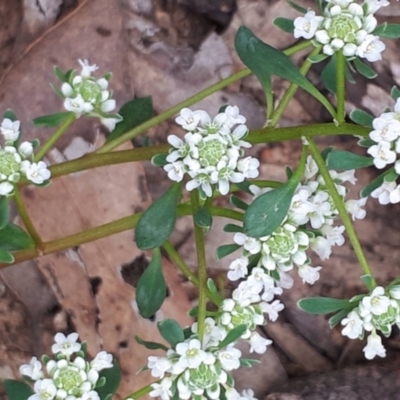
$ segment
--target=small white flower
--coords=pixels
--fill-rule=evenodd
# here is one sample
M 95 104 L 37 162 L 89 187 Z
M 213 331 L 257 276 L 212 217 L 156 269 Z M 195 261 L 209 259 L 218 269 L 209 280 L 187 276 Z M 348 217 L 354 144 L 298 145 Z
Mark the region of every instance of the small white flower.
M 330 241 L 324 237 L 319 236 L 310 240 L 310 248 L 319 256 L 321 260 L 325 260 L 329 258 L 332 252 L 332 248 L 331 250 L 332 245 Z
M 26 176 L 28 180 L 36 184 L 41 184 L 50 178 L 52 173 L 48 170 L 46 165 L 42 160 L 37 163 L 31 163 L 26 160 L 21 162 L 21 170 Z
M 367 35 L 362 42 L 357 48 L 356 54 L 362 58 L 366 58 L 369 62 L 374 62 L 382 59 L 381 52 L 385 50 L 386 47 L 384 43 L 380 41 L 378 36 L 371 35 Z
M 100 371 L 104 369 L 111 368 L 112 368 L 113 364 L 112 362 L 113 360 L 113 356 L 105 351 L 100 351 L 96 356 L 90 363 L 91 367 L 92 368 L 97 371 Z
M 249 252 L 251 254 L 256 254 L 260 252 L 262 247 L 261 243 L 258 239 L 246 236 L 246 235 L 240 232 L 236 232 L 233 238 L 233 239 L 235 243 L 241 246 L 243 246 L 245 250 Z
M 368 8 L 368 13 L 373 14 L 382 7 L 385 7 L 391 4 L 390 3 L 388 0 L 365 0 L 365 4 L 367 4 Z
M 347 316 L 347 317 L 342 320 L 341 323 L 344 327 L 342 330 L 341 334 L 348 337 L 351 339 L 355 339 L 361 337 L 361 336 L 363 332 L 363 321 L 360 317 L 360 316 L 356 310 L 352 310 Z
M 250 346 L 250 352 L 255 352 L 259 354 L 263 354 L 267 349 L 268 345 L 272 344 L 272 341 L 263 337 L 256 332 L 252 332 L 251 336 L 249 340 Z
M 213 318 L 207 317 L 205 320 L 205 326 L 203 338 L 203 347 L 210 347 L 215 346 L 222 340 L 223 336 L 223 330 L 218 326 Z M 192 332 L 197 333 L 198 325 L 196 321 L 192 326 Z
M 260 165 L 260 162 L 255 158 L 251 157 L 247 157 L 238 161 L 237 166 L 238 171 L 242 172 L 245 178 L 249 178 L 252 179 L 258 177 L 259 173 L 258 169 Z
M 345 206 L 347 212 L 351 214 L 353 222 L 357 219 L 364 219 L 366 215 L 366 211 L 360 207 L 366 206 L 365 205 L 367 200 L 367 196 L 358 200 L 355 200 L 351 199 L 346 201 Z
M 90 390 L 89 392 L 84 392 L 79 399 L 80 400 L 100 400 L 100 397 L 98 393 L 94 390 Z M 57 397 L 59 397 L 59 395 L 57 392 Z
M 116 106 L 116 101 L 113 99 L 108 99 L 104 101 L 100 104 L 100 107 L 101 111 L 106 112 L 104 113 L 110 112 L 114 110 Z
M 400 285 L 394 285 L 389 291 L 390 295 L 393 299 L 400 300 Z
M 89 65 L 89 63 L 87 59 L 81 60 L 83 59 L 78 59 L 79 64 L 81 65 L 82 69 L 81 75 L 84 77 L 88 77 L 90 76 L 92 72 L 94 72 L 98 69 L 97 65 Z
M 26 142 L 21 143 L 18 149 L 19 154 L 23 157 L 26 158 L 30 157 L 32 155 L 33 151 L 33 146 L 31 142 L 30 142 L 24 141 Z
M 224 112 L 226 116 L 225 125 L 231 128 L 235 125 L 237 124 L 241 125 L 246 123 L 246 118 L 242 115 L 239 114 L 239 108 L 236 106 L 227 106 Z
M 13 121 L 7 118 L 5 118 L 2 122 L 0 129 L 0 131 L 4 137 L 5 141 L 15 142 L 18 138 L 20 134 L 20 121 L 16 120 L 17 121 Z
M 202 118 L 202 114 L 198 113 L 199 112 L 194 112 L 188 108 L 184 108 L 180 111 L 180 115 L 175 119 L 176 123 L 180 125 L 186 130 L 190 131 L 194 131 L 198 126 Z
M 320 277 L 319 271 L 323 268 L 319 266 L 317 267 L 311 267 L 310 265 L 306 264 L 298 267 L 298 273 L 299 275 L 302 279 L 303 283 L 307 283 L 311 285 L 313 285 Z
M 325 30 L 317 30 L 315 34 L 315 39 L 320 43 L 324 45 L 327 45 L 330 41 L 331 39 L 327 31 Z M 325 46 L 324 47 L 325 49 Z
M 384 141 L 390 142 L 397 139 L 400 135 L 400 122 L 392 117 L 387 118 L 384 113 L 381 116 L 373 120 L 373 126 L 374 130 L 370 132 L 369 137 L 374 141 L 378 143 Z
M 400 202 L 400 185 L 398 185 L 390 192 L 389 197 L 390 203 L 395 204 Z
M 78 338 L 78 333 L 70 333 L 67 337 L 61 333 L 57 333 L 54 338 L 55 342 L 52 346 L 52 352 L 55 354 L 60 353 L 68 357 L 77 352 L 81 349 L 81 344 L 77 342 Z
M 382 344 L 382 340 L 381 340 L 380 336 L 377 335 L 375 331 L 373 331 L 368 337 L 367 341 L 367 345 L 364 347 L 363 351 L 365 355 L 365 357 L 369 360 L 370 360 L 376 357 L 374 356 L 385 357 L 386 355 L 386 351 Z
M 308 180 L 313 178 L 317 173 L 318 171 L 318 167 L 314 159 L 310 156 L 308 156 L 306 161 L 304 173 L 304 177 Z
M 100 122 L 111 132 L 114 130 L 116 125 L 124 119 L 120 116 L 116 117 L 112 117 L 108 118 L 104 117 L 100 118 Z
M 230 345 L 224 349 L 217 352 L 217 357 L 220 362 L 223 369 L 227 371 L 231 371 L 240 367 L 240 363 L 241 351 L 231 345 Z
M 13 192 L 14 188 L 14 187 L 11 183 L 7 182 L 1 182 L 0 185 L 0 196 L 7 196 Z
M 371 146 L 366 152 L 371 155 L 374 159 L 373 161 L 376 168 L 381 169 L 386 167 L 386 165 L 394 163 L 396 159 L 396 153 L 390 149 L 390 143 L 385 141 L 381 141 L 376 145 Z
M 77 118 L 81 116 L 82 114 L 91 112 L 93 109 L 93 105 L 90 103 L 85 101 L 81 95 L 80 94 L 73 98 L 66 98 L 64 101 L 64 108 L 68 111 L 75 113 Z
M 254 396 L 254 391 L 251 389 L 246 389 L 242 391 L 241 395 L 244 399 L 249 400 L 257 400 Z
M 314 229 L 318 229 L 326 222 L 326 217 L 330 215 L 332 211 L 331 209 L 331 205 L 329 201 L 330 197 L 328 193 L 324 191 L 318 191 L 313 198 L 310 199 L 311 211 L 309 216 L 311 225 Z
M 384 181 L 382 185 L 373 191 L 372 190 L 371 196 L 374 198 L 378 198 L 379 203 L 383 205 L 389 204 L 390 202 L 390 194 L 396 187 L 396 182 L 388 182 Z
M 248 273 L 247 267 L 249 262 L 247 258 L 243 257 L 240 257 L 231 262 L 229 266 L 229 270 L 227 274 L 228 279 L 232 281 L 236 281 L 237 280 L 245 277 Z
M 388 308 L 390 305 L 390 299 L 385 295 L 385 291 L 383 287 L 377 286 L 372 292 L 369 296 L 365 296 L 362 300 L 362 305 L 365 310 L 370 312 L 375 315 L 381 315 L 387 312 Z
M 52 379 L 42 379 L 44 380 L 39 380 L 35 382 L 34 389 L 35 394 L 31 395 L 28 399 L 29 400 L 53 400 L 57 392 L 57 388 L 54 384 Z
M 178 362 L 173 366 L 183 370 L 187 368 L 198 368 L 202 362 L 206 364 L 211 364 L 216 360 L 212 354 L 207 353 L 201 349 L 201 344 L 199 340 L 195 339 L 192 339 L 187 342 L 177 344 L 176 349 L 176 353 L 180 355 Z
M 172 364 L 170 360 L 169 360 L 165 357 L 149 356 L 148 358 L 148 362 L 147 366 L 151 371 L 151 375 L 154 377 L 159 378 L 163 378 L 166 372 L 171 368 Z
M 25 364 L 20 366 L 19 370 L 22 375 L 27 376 L 32 379 L 34 380 L 38 380 L 43 378 L 42 366 L 40 361 L 38 361 L 36 357 L 33 357 L 30 362 L 29 364 Z
M 170 378 L 165 378 L 159 383 L 155 383 L 151 384 L 152 389 L 154 389 L 148 394 L 152 397 L 159 397 L 163 400 L 168 400 L 172 397 L 172 393 L 170 389 L 172 385 L 172 379 Z
M 207 197 L 212 197 L 212 188 L 210 184 L 211 181 L 208 172 L 204 169 L 200 169 L 199 171 L 195 172 L 194 173 L 189 171 L 189 174 L 193 179 L 187 182 L 186 185 L 186 190 L 191 191 L 195 189 L 200 187 L 203 191 Z
M 267 313 L 268 315 L 269 320 L 273 322 L 277 320 L 279 315 L 279 312 L 283 310 L 285 306 L 278 300 L 276 300 L 271 303 L 261 302 L 260 305 L 260 309 L 261 309 L 263 313 Z
M 165 165 L 163 168 L 168 174 L 169 179 L 179 182 L 182 181 L 183 177 L 185 173 L 185 167 L 182 161 L 177 161 L 170 164 Z
M 314 37 L 314 35 L 318 28 L 319 23 L 322 19 L 321 17 L 317 17 L 314 11 L 309 11 L 302 17 L 297 17 L 294 21 L 294 38 L 298 38 L 302 37 L 306 39 L 310 39 Z

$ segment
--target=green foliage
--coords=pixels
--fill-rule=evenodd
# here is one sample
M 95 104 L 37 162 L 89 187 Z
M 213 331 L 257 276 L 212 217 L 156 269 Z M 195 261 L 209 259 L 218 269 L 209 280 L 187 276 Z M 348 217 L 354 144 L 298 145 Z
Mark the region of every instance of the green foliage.
M 313 314 L 327 314 L 335 312 L 340 310 L 344 308 L 350 304 L 348 300 L 337 299 L 326 297 L 311 297 L 309 298 L 304 298 L 298 301 L 298 307 L 302 310 L 308 313 Z
M 326 89 L 333 94 L 336 94 L 336 57 L 337 56 L 333 55 L 323 69 L 321 73 L 321 80 Z
M 205 207 L 200 207 L 198 211 L 194 214 L 194 222 L 197 226 L 202 228 L 208 231 L 211 228 L 212 224 L 212 216 L 209 212 Z
M 8 400 L 26 400 L 34 393 L 31 387 L 26 384 L 26 383 L 19 381 L 7 379 L 2 381 L 2 384 L 7 395 Z
M 372 291 L 374 289 L 374 285 L 375 286 L 373 277 L 369 274 L 365 275 L 364 275 L 360 278 L 363 283 L 369 291 Z
M 352 111 L 351 112 L 349 116 L 352 121 L 359 125 L 370 128 L 374 127 L 372 125 L 374 117 L 368 113 L 362 110 L 356 109 Z
M 308 10 L 305 8 L 297 4 L 291 0 L 287 0 L 287 3 L 294 9 L 299 12 L 303 14 L 306 14 Z
M 377 143 L 372 140 L 367 138 L 363 139 L 361 139 L 356 143 L 361 147 L 368 148 Z
M 239 232 L 243 232 L 243 227 L 233 224 L 227 224 L 223 227 L 223 231 L 226 232 L 234 233 Z
M 176 206 L 181 193 L 181 184 L 176 182 L 171 185 L 169 189 L 146 210 L 138 221 L 135 232 L 135 240 L 138 247 L 143 250 L 152 249 L 159 247 L 168 239 L 175 225 L 176 217 Z
M 321 62 L 328 58 L 329 57 L 325 54 L 316 54 L 311 56 L 310 56 L 306 59 L 309 61 L 314 64 Z
M 334 315 L 328 320 L 329 325 L 331 329 L 335 327 L 342 319 L 346 317 L 349 312 L 350 312 L 352 308 L 344 308 Z
M 3 119 L 10 119 L 11 121 L 15 121 L 17 120 L 16 116 L 11 109 L 7 109 L 4 113 L 3 115 Z
M 38 117 L 32 120 L 33 125 L 36 126 L 55 127 L 61 124 L 69 118 L 73 116 L 75 114 L 71 112 L 60 112 L 62 113 L 57 113 Z
M 4 228 L 0 230 L 0 250 L 7 251 L 16 251 L 18 250 L 34 248 L 35 246 L 33 241 L 27 233 L 15 224 L 9 223 Z
M 223 299 L 220 294 L 213 280 L 214 279 L 208 278 L 207 283 L 207 285 L 208 289 L 213 296 L 221 302 L 223 301 Z
M 230 197 L 230 201 L 233 206 L 237 208 L 246 211 L 248 207 L 248 204 L 247 204 L 235 195 L 231 195 Z
M 396 101 L 400 96 L 400 90 L 396 87 L 398 86 L 393 86 L 390 93 L 391 97 Z
M 326 162 L 328 168 L 335 170 L 349 170 L 367 167 L 373 165 L 373 158 L 368 156 L 364 156 L 355 154 L 351 152 L 338 150 L 333 150 L 328 154 Z
M 134 99 L 126 103 L 122 106 L 118 112 L 118 114 L 122 116 L 123 120 L 116 124 L 115 129 L 111 132 L 106 141 L 107 143 L 121 136 L 130 130 L 140 125 L 145 122 L 151 118 L 153 114 L 153 110 L 151 97 L 144 97 L 142 98 Z
M 151 261 L 139 279 L 136 289 L 136 300 L 140 314 L 143 318 L 149 318 L 155 314 L 158 311 L 166 297 L 166 285 L 162 270 L 161 259 L 161 254 L 159 248 L 153 250 Z
M 386 22 L 376 28 L 373 32 L 374 35 L 377 35 L 384 38 L 392 39 L 396 39 L 400 38 L 400 26 L 399 24 L 391 23 L 386 23 Z
M 218 345 L 219 348 L 223 348 L 232 343 L 236 341 L 245 333 L 247 329 L 247 325 L 243 324 L 240 324 L 232 329 L 227 335 L 224 340 L 221 341 Z
M 12 254 L 6 251 L 2 250 L 0 250 L 0 262 L 10 264 L 14 262 L 15 260 Z
M 216 251 L 216 259 L 219 260 L 232 253 L 241 247 L 242 246 L 240 246 L 236 244 L 226 244 L 228 245 L 223 245 L 218 247 Z
M 8 198 L 4 196 L 1 196 L 0 199 L 0 230 L 4 228 L 7 225 L 9 217 L 8 206 Z
M 151 160 L 151 163 L 156 166 L 162 167 L 169 163 L 168 162 L 166 158 L 167 158 L 168 154 L 158 154 L 154 156 L 153 156 Z
M 164 345 L 156 342 L 152 342 L 146 341 L 142 339 L 137 335 L 136 334 L 135 338 L 138 343 L 142 345 L 146 348 L 151 350 L 155 350 L 159 349 L 167 351 L 169 349 Z
M 360 198 L 367 197 L 376 189 L 382 185 L 384 181 L 386 176 L 388 176 L 391 171 L 393 172 L 393 168 L 391 168 L 380 175 L 365 186 L 360 192 Z
M 355 67 L 358 73 L 368 79 L 372 79 L 376 77 L 378 75 L 377 74 L 373 69 L 369 67 L 365 64 L 357 57 L 353 61 Z
M 185 340 L 184 333 L 182 329 L 177 322 L 172 319 L 165 319 L 157 324 L 159 331 L 161 335 L 171 346 L 173 349 L 179 343 L 183 342 Z
M 294 31 L 294 21 L 286 18 L 277 18 L 273 20 L 273 24 L 285 32 L 289 33 L 293 33 Z
M 96 388 L 97 393 L 98 393 L 101 400 L 105 400 L 111 396 L 115 393 L 118 387 L 120 382 L 121 376 L 120 370 L 118 365 L 115 360 L 113 363 L 113 367 L 104 369 L 99 372 L 99 379 L 105 378 L 105 383 L 102 387 Z

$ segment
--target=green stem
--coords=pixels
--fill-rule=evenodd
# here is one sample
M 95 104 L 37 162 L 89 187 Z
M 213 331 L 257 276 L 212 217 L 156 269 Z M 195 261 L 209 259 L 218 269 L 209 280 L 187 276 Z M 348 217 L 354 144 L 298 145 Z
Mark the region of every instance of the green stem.
M 125 397 L 123 400 L 135 400 L 144 395 L 147 394 L 153 390 L 154 389 L 150 386 L 154 383 L 160 383 L 161 380 L 158 380 L 140 389 Z
M 121 136 L 107 143 L 96 152 L 99 153 L 104 153 L 112 150 L 125 142 L 130 140 L 152 127 L 168 119 L 174 115 L 180 112 L 182 108 L 188 107 L 194 104 L 216 92 L 224 88 L 230 84 L 251 74 L 249 69 L 246 68 L 238 72 L 203 90 L 172 107 L 155 117 L 132 129 Z M 310 46 L 310 41 L 303 41 L 283 51 L 287 55 L 291 55 Z
M 319 171 L 323 178 L 326 186 L 337 210 L 338 210 L 339 214 L 355 253 L 361 268 L 364 274 L 373 276 L 355 231 L 342 199 L 338 192 L 334 182 L 316 145 L 310 137 L 307 137 L 309 145 L 309 150 L 318 167 Z M 373 285 L 376 286 L 375 280 L 373 278 Z
M 282 115 L 298 88 L 298 85 L 291 83 L 272 115 L 268 124 L 268 126 L 273 127 L 278 123 Z M 306 57 L 306 59 L 299 69 L 300 73 L 305 76 L 309 70 L 312 64 Z M 308 56 L 312 56 L 316 55 L 321 51 L 321 46 L 314 48 Z
M 340 50 L 335 53 L 336 59 L 336 94 L 337 106 L 336 119 L 339 124 L 344 122 L 345 118 L 345 69 L 346 61 L 344 55 Z
M 36 247 L 40 250 L 43 250 L 44 244 L 40 236 L 34 226 L 24 205 L 18 188 L 15 188 L 14 196 L 14 200 L 16 208 L 21 219 L 27 231 L 35 243 Z
M 169 258 L 181 272 L 194 286 L 199 287 L 199 279 L 190 269 L 185 263 L 176 250 L 171 244 L 171 243 L 167 241 L 162 246 Z M 207 297 L 216 305 L 219 306 L 221 302 L 220 303 L 220 299 L 215 296 L 207 289 L 206 290 Z
M 197 226 L 195 222 L 195 214 L 200 209 L 199 196 L 198 190 L 193 190 L 190 194 L 192 211 L 194 228 L 196 252 L 197 254 L 197 260 L 198 282 L 199 280 L 198 289 L 199 294 L 198 299 L 198 315 L 197 319 L 198 325 L 198 335 L 201 343 L 203 340 L 205 327 L 206 311 L 207 300 L 206 291 L 207 287 L 206 280 L 207 282 L 206 259 L 205 252 L 204 233 L 202 228 Z
M 76 114 L 72 113 L 71 114 L 59 127 L 50 137 L 39 149 L 36 154 L 35 153 L 34 160 L 35 162 L 40 161 L 53 146 L 61 136 L 64 132 L 71 124 L 75 119 L 75 115 Z

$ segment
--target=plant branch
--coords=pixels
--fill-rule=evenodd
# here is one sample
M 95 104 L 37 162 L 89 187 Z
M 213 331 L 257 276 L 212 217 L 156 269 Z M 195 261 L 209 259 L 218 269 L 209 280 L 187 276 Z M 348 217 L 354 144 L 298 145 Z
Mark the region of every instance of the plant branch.
M 344 122 L 345 118 L 345 73 L 346 61 L 344 56 L 341 51 L 337 51 L 336 54 L 336 94 L 337 106 L 336 119 L 339 124 Z

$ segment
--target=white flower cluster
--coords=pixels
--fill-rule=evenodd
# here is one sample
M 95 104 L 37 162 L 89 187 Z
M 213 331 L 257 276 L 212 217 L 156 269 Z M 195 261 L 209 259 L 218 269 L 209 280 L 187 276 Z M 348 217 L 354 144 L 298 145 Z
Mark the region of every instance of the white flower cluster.
M 99 372 L 104 369 L 113 367 L 112 356 L 104 351 L 99 352 L 93 360 L 89 362 L 84 359 L 84 353 L 81 348 L 81 344 L 77 342 L 78 337 L 78 333 L 72 333 L 67 336 L 59 332 L 55 336 L 55 343 L 52 347 L 52 351 L 55 355 L 55 360 L 43 357 L 44 366 L 36 357 L 32 358 L 29 364 L 22 365 L 20 368 L 20 373 L 34 382 L 33 386 L 34 392 L 27 400 L 101 400 L 96 390 L 96 385 L 100 382 L 99 377 Z
M 5 144 L 3 148 L 0 147 L 0 196 L 9 196 L 13 194 L 15 184 L 20 180 L 22 176 L 34 184 L 41 185 L 50 178 L 51 174 L 46 165 L 43 161 L 33 162 L 33 156 L 34 142 L 23 142 L 18 145 L 18 141 L 20 134 L 20 121 L 17 120 L 13 121 L 6 117 L 2 122 L 0 127 L 0 131 L 4 138 Z
M 108 114 L 116 108 L 116 103 L 112 96 L 112 91 L 107 90 L 110 77 L 110 73 L 97 80 L 90 75 L 99 68 L 95 65 L 89 65 L 88 60 L 78 60 L 82 68 L 81 75 L 76 75 L 74 70 L 69 76 L 68 82 L 64 82 L 61 87 L 61 94 L 65 97 L 64 104 L 64 108 L 68 111 L 73 112 L 77 118 L 84 115 L 99 117 L 102 124 L 106 126 L 109 131 L 114 130 L 116 124 L 122 120 L 121 116 L 117 114 Z
M 189 191 L 199 187 L 202 197 L 212 197 L 212 185 L 217 185 L 220 193 L 224 195 L 229 192 L 229 182 L 237 183 L 243 182 L 245 178 L 256 178 L 258 174 L 259 161 L 251 157 L 240 158 L 244 155 L 242 148 L 248 148 L 252 145 L 242 140 L 248 132 L 245 117 L 239 114 L 238 106 L 227 106 L 224 111 L 220 113 L 212 120 L 208 113 L 202 110 L 193 111 L 187 108 L 182 109 L 175 121 L 187 131 L 183 140 L 174 135 L 168 136 L 168 141 L 173 147 L 167 158 L 168 164 L 164 166 L 164 170 L 168 173 L 168 177 L 172 180 L 180 182 L 186 173 L 192 178 L 187 183 L 185 188 Z
M 397 158 L 400 153 L 400 99 L 397 99 L 394 108 L 394 112 L 385 112 L 373 120 L 373 126 L 374 130 L 369 133 L 370 139 L 376 143 L 369 147 L 367 153 L 373 157 L 373 161 L 376 168 L 382 169 L 389 165 L 394 164 L 394 172 L 398 177 L 400 174 L 400 160 Z M 397 184 L 395 179 L 388 181 L 384 180 L 381 186 L 375 189 L 371 194 L 371 196 L 378 199 L 379 203 L 385 205 L 391 203 L 400 203 L 400 185 Z
M 315 46 L 323 46 L 322 50 L 324 54 L 331 56 L 337 51 L 341 51 L 345 57 L 355 57 L 366 58 L 368 61 L 373 62 L 381 59 L 381 53 L 386 47 L 373 32 L 377 26 L 377 21 L 373 14 L 381 7 L 389 5 L 389 1 L 385 0 L 365 0 L 361 5 L 352 0 L 326 0 L 327 4 L 325 7 L 323 16 L 317 16 L 314 11 L 308 11 L 303 17 L 299 17 L 294 20 L 294 36 L 297 38 L 313 39 Z
M 341 333 L 351 339 L 363 339 L 365 332 L 371 332 L 368 337 L 367 344 L 363 350 L 366 358 L 370 360 L 376 356 L 385 357 L 386 351 L 383 345 L 380 336 L 377 335 L 377 331 L 381 331 L 386 337 L 390 336 L 393 325 L 400 327 L 400 285 L 396 285 L 386 291 L 383 287 L 378 286 L 368 295 L 362 298 L 357 307 L 352 310 L 341 322 L 344 327 Z
M 225 331 L 217 327 L 213 319 L 207 317 L 205 333 L 202 344 L 195 335 L 176 345 L 175 349 L 169 349 L 165 357 L 149 356 L 147 366 L 151 371 L 152 376 L 161 380 L 151 385 L 153 389 L 149 395 L 153 397 L 159 397 L 163 400 L 168 400 L 174 397 L 185 400 L 190 399 L 198 400 L 219 399 L 222 390 L 227 400 L 256 400 L 251 389 L 240 394 L 233 388 L 234 382 L 229 372 L 239 368 L 241 364 L 240 360 L 241 352 L 231 344 L 221 348 L 219 344 Z M 198 324 L 194 324 L 191 329 L 195 334 Z

